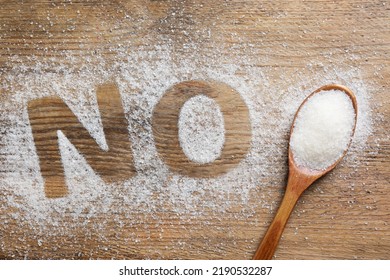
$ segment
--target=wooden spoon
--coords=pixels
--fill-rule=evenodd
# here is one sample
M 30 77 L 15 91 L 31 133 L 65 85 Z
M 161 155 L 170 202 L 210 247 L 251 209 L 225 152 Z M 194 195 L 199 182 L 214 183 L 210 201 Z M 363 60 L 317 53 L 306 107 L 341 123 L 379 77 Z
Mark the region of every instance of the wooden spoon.
M 357 118 L 357 102 L 355 97 L 351 90 L 343 86 L 335 84 L 329 84 L 318 89 L 311 94 L 303 101 L 294 117 L 293 124 L 290 131 L 290 137 L 292 135 L 295 121 L 299 112 L 302 107 L 310 97 L 320 91 L 337 90 L 345 92 L 351 99 L 355 112 L 355 120 L 351 138 L 348 145 L 344 151 L 341 157 L 326 169 L 318 171 L 298 166 L 294 160 L 291 148 L 289 148 L 288 156 L 289 168 L 289 172 L 287 185 L 284 197 L 278 210 L 274 218 L 256 252 L 252 259 L 271 259 L 273 256 L 283 231 L 290 215 L 297 201 L 303 192 L 315 181 L 330 171 L 339 163 L 346 153 L 351 143 L 353 135 L 355 131 Z

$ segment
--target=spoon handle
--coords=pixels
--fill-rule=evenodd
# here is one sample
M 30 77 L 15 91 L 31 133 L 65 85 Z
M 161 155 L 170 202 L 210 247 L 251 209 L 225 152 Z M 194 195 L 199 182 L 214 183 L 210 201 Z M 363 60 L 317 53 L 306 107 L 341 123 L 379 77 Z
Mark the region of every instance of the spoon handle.
M 294 191 L 290 191 L 290 188 L 287 188 L 281 204 L 274 218 L 258 248 L 254 256 L 253 255 L 253 260 L 270 260 L 273 256 L 278 244 L 283 231 L 291 213 L 299 197 Z

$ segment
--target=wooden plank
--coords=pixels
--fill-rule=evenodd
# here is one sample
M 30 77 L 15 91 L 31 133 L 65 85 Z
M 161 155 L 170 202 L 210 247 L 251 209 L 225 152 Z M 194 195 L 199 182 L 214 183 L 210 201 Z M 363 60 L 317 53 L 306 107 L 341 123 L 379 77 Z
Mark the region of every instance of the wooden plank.
M 0 83 L 5 85 L 9 75 L 15 75 L 13 65 L 30 65 L 55 59 L 78 70 L 86 66 L 67 59 L 64 53 L 87 58 L 94 63 L 97 56 L 105 58 L 107 64 L 115 63 L 113 48 L 120 46 L 152 50 L 155 45 L 169 44 L 173 51 L 172 60 L 179 62 L 187 54 L 194 52 L 193 45 L 198 46 L 199 56 L 211 54 L 216 45 L 224 45 L 219 54 L 221 59 L 229 55 L 234 48 L 247 49 L 256 66 L 269 69 L 267 87 L 276 87 L 285 90 L 291 86 L 288 78 L 297 74 L 321 72 L 330 65 L 341 63 L 359 69 L 363 80 L 369 81 L 372 108 L 376 125 L 367 147 L 356 159 L 363 164 L 356 167 L 342 165 L 336 168 L 335 172 L 317 182 L 304 193 L 291 216 L 276 252 L 276 259 L 389 259 L 390 243 L 390 195 L 388 189 L 390 181 L 389 108 L 388 91 L 390 87 L 390 3 L 386 1 L 218 1 L 75 1 L 71 2 L 29 1 L 0 1 Z M 0 207 L 0 217 L 6 217 L 7 223 L 0 224 L 0 259 L 61 259 L 116 258 L 147 259 L 251 259 L 283 196 L 285 181 L 279 178 L 265 178 L 261 188 L 250 193 L 249 204 L 256 212 L 247 215 L 245 219 L 237 220 L 243 209 L 232 207 L 222 215 L 217 215 L 211 210 L 205 210 L 202 216 L 176 213 L 171 209 L 157 206 L 154 213 L 145 213 L 142 208 L 131 214 L 132 220 L 120 227 L 118 221 L 126 218 L 123 213 L 109 213 L 111 219 L 98 215 L 89 218 L 82 229 L 71 229 L 72 234 L 53 234 L 61 225 L 53 225 L 53 232 L 46 226 L 46 231 L 37 230 L 26 221 L 18 219 L 17 209 Z M 2 154 L 0 158 L 1 174 L 13 174 L 4 164 L 5 158 L 14 155 Z M 0 86 L 0 102 L 13 93 Z M 266 208 L 259 202 L 263 194 L 273 209 Z M 339 178 L 338 174 L 352 174 L 350 179 Z M 4 199 L 12 195 L 12 190 L 4 190 Z M 5 135 L 4 124 L 0 124 L 0 136 Z M 244 67 L 249 63 L 242 59 L 237 66 Z M 230 195 L 229 200 L 239 201 L 239 196 Z M 168 193 L 152 193 L 156 196 L 167 197 Z M 66 219 L 71 221 L 75 215 L 67 213 Z M 128 198 L 114 197 L 119 202 Z M 285 171 L 286 167 L 274 167 Z M 53 70 L 44 69 L 48 74 Z M 265 96 L 270 99 L 276 96 Z

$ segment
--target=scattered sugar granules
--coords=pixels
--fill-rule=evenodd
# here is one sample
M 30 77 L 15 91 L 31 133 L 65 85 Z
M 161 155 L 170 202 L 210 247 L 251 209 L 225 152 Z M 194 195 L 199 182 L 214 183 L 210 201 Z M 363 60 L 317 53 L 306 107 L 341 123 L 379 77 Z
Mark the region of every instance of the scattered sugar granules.
M 218 104 L 212 99 L 203 95 L 199 95 L 189 99 L 183 106 L 180 111 L 179 120 L 179 139 L 181 147 L 188 158 L 193 161 L 202 164 L 211 162 L 220 156 L 224 141 L 224 125 L 223 116 Z
M 211 224 L 205 217 L 218 220 L 225 219 L 243 221 L 248 218 L 252 219 L 260 209 L 272 209 L 275 203 L 271 198 L 272 188 L 283 188 L 285 183 L 288 134 L 294 114 L 307 94 L 325 84 L 336 83 L 348 86 L 356 95 L 359 106 L 359 117 L 353 144 L 343 163 L 350 166 L 360 165 L 354 156 L 361 153 L 372 130 L 372 120 L 368 88 L 357 68 L 337 66 L 318 68 L 307 67 L 295 73 L 281 73 L 280 69 L 263 67 L 249 47 L 225 49 L 216 47 L 206 55 L 196 52 L 180 56 L 171 45 L 161 45 L 150 49 L 131 47 L 112 48 L 113 57 L 107 60 L 99 54 L 85 57 L 64 53 L 65 60 L 53 57 L 38 61 L 36 57 L 25 58 L 13 57 L 8 63 L 9 71 L 3 73 L 2 98 L 0 105 L 0 158 L 0 190 L 4 195 L 0 196 L 2 232 L 12 231 L 12 235 L 25 237 L 38 236 L 44 246 L 49 246 L 45 252 L 50 252 L 61 247 L 61 242 L 54 244 L 47 241 L 60 236 L 84 235 L 86 239 L 94 235 L 102 243 L 116 235 L 116 242 L 130 246 L 136 244 L 147 249 L 151 239 L 164 238 L 162 222 L 167 229 L 175 228 L 184 237 L 168 248 L 151 248 L 146 257 L 158 255 L 160 250 L 180 254 L 182 248 L 187 248 L 186 238 L 191 235 L 193 224 L 208 228 Z M 171 172 L 158 155 L 154 142 L 151 121 L 153 110 L 165 91 L 175 84 L 187 80 L 213 80 L 227 84 L 241 95 L 249 110 L 252 134 L 251 147 L 245 159 L 237 166 L 225 174 L 214 178 L 192 178 Z M 69 195 L 59 199 L 46 199 L 26 107 L 29 100 L 53 95 L 61 96 L 103 150 L 106 146 L 96 99 L 96 86 L 106 81 L 116 82 L 119 87 L 125 113 L 137 175 L 120 184 L 105 184 L 67 138 L 59 132 L 59 143 Z M 217 105 L 211 100 L 198 95 L 187 102 L 180 113 L 181 145 L 190 159 L 200 162 L 212 161 L 218 155 L 223 144 L 223 119 Z M 24 245 L 0 240 L 3 254 L 10 255 L 16 253 L 29 257 L 30 249 Z M 73 250 L 88 251 L 91 257 L 96 257 L 93 250 L 85 249 L 82 244 L 75 243 Z M 211 139 L 216 142 L 198 153 L 204 143 Z M 195 143 L 186 135 L 203 135 Z M 203 116 L 196 116 L 203 106 L 208 113 Z M 226 227 L 214 226 L 213 230 L 226 232 Z M 169 225 L 165 215 L 178 224 Z M 218 245 L 212 249 L 218 256 Z M 148 223 L 140 224 L 139 216 Z M 256 223 L 263 222 L 260 215 Z M 115 235 L 109 233 L 115 227 Z M 228 230 L 228 236 L 235 233 Z M 15 221 L 19 227 L 12 226 Z M 270 79 L 277 76 L 281 79 Z
M 316 170 L 323 170 L 330 166 L 340 158 L 350 142 L 355 121 L 355 111 L 351 100 L 346 93 L 340 90 L 328 90 L 316 93 L 309 98 L 301 108 L 294 123 L 293 132 L 291 136 L 290 145 L 295 162 L 301 166 Z

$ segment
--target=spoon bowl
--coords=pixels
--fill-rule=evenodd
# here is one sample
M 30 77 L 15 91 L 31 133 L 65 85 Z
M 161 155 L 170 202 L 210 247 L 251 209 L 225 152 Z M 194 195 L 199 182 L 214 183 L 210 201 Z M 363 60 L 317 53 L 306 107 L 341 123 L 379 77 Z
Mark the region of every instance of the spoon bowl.
M 315 94 L 322 91 L 338 90 L 344 92 L 351 100 L 355 114 L 351 137 L 347 146 L 340 157 L 334 162 L 326 168 L 322 170 L 314 170 L 306 167 L 300 166 L 295 162 L 291 146 L 289 147 L 288 156 L 289 171 L 286 189 L 282 202 L 273 220 L 252 259 L 264 259 L 262 260 L 272 259 L 283 231 L 291 213 L 296 203 L 303 192 L 315 181 L 333 169 L 342 159 L 345 155 L 351 143 L 356 128 L 357 116 L 358 111 L 356 98 L 352 91 L 345 86 L 334 84 L 326 85 L 316 90 L 312 93 L 303 101 L 294 117 L 290 132 L 290 140 L 294 129 L 294 124 L 301 109 L 308 100 Z

